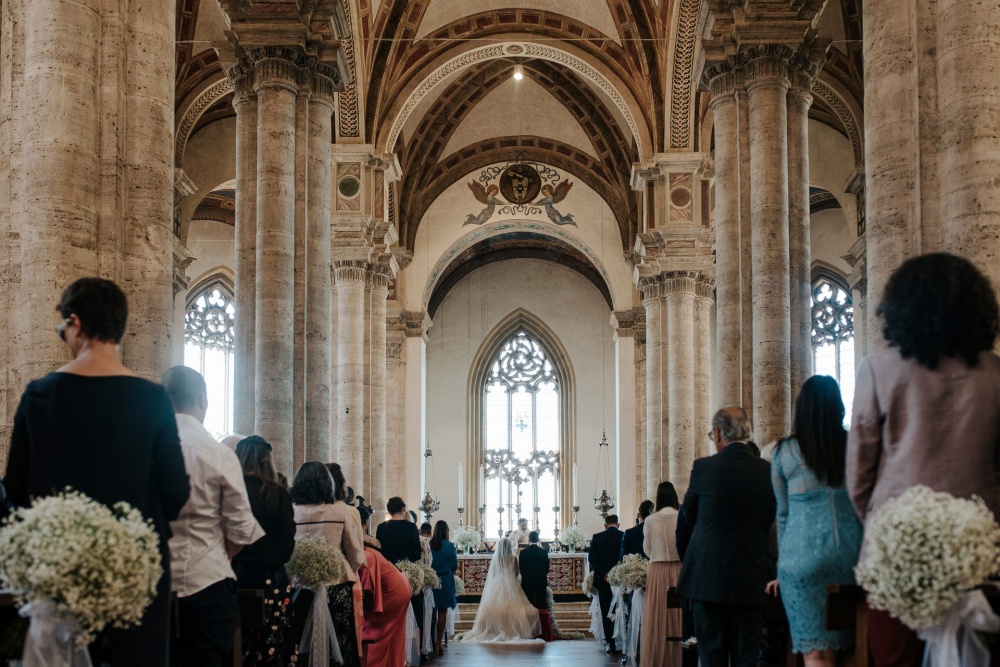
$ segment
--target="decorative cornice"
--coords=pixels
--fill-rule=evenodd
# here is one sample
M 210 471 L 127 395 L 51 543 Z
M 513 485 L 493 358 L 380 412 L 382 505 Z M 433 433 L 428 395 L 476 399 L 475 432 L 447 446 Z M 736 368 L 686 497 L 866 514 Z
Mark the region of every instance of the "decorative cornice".
M 334 263 L 334 274 L 337 283 L 344 282 L 352 282 L 365 284 L 369 265 L 367 262 L 352 260 L 339 260 Z
M 401 317 L 404 322 L 404 333 L 407 338 L 418 337 L 426 337 L 427 332 L 433 323 L 424 311 L 404 311 Z

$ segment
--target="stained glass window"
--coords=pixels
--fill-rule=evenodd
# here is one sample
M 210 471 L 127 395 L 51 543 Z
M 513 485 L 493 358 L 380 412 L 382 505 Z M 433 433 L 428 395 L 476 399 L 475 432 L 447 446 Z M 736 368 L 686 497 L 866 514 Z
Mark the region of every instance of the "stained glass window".
M 849 424 L 855 386 L 854 333 L 853 307 L 850 293 L 843 287 L 827 278 L 820 278 L 814 282 L 812 297 L 812 340 L 814 367 L 815 374 L 832 376 L 838 381 L 846 409 L 845 423 Z
M 519 516 L 528 519 L 530 529 L 539 529 L 544 538 L 552 538 L 555 526 L 553 507 L 557 504 L 559 464 L 561 397 L 558 378 L 554 366 L 542 346 L 525 331 L 519 331 L 505 343 L 491 364 L 485 381 L 484 392 L 486 460 L 485 519 L 487 535 L 503 533 L 516 528 Z
M 185 315 L 184 352 L 184 364 L 200 372 L 206 381 L 209 404 L 204 426 L 217 439 L 232 431 L 233 417 L 234 328 L 235 312 L 231 293 L 222 284 L 213 283 L 191 296 Z

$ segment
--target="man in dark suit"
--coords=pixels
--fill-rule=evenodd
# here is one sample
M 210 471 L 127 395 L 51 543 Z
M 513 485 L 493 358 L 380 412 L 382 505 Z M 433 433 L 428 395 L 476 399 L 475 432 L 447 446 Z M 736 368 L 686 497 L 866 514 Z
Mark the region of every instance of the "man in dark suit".
M 529 545 L 520 551 L 519 558 L 519 566 L 521 577 L 521 587 L 529 601 L 538 609 L 547 609 L 547 577 L 549 570 L 549 560 L 547 552 L 539 546 L 539 535 L 537 531 L 531 531 L 528 537 Z
M 622 543 L 621 553 L 621 557 L 632 554 L 638 554 L 648 560 L 648 556 L 644 551 L 644 521 L 653 511 L 654 507 L 654 503 L 648 499 L 641 502 L 638 509 L 637 520 L 637 525 L 625 531 Z
M 756 456 L 747 446 L 751 433 L 749 420 L 743 408 L 726 407 L 713 416 L 711 435 L 718 454 L 695 461 L 677 524 L 677 547 L 683 563 L 678 583 L 678 593 L 691 601 L 701 667 L 748 667 L 756 664 L 764 619 L 765 587 L 769 579 L 769 529 L 775 518 L 776 504 L 771 484 L 769 464 Z
M 420 564 L 422 555 L 418 529 L 416 525 L 410 521 L 404 501 L 399 496 L 388 499 L 387 510 L 391 516 L 390 520 L 378 525 L 376 532 L 376 538 L 381 545 L 384 557 L 395 565 L 402 560 L 406 560 Z
M 607 643 L 606 652 L 618 653 L 613 636 L 614 624 L 608 617 L 613 596 L 610 585 L 607 581 L 608 572 L 620 562 L 621 549 L 623 532 L 618 528 L 618 515 L 607 515 L 605 522 L 605 531 L 596 534 L 592 537 L 588 560 L 590 567 L 594 574 L 594 585 L 598 592 L 605 638 Z

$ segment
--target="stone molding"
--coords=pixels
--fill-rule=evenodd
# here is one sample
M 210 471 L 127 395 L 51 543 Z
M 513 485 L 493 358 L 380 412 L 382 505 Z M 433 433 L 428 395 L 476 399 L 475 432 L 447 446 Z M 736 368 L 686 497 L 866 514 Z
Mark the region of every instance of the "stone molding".
M 403 333 L 407 338 L 420 337 L 426 339 L 427 332 L 432 325 L 432 323 L 425 311 L 403 311 L 401 317 L 404 328 Z
M 367 262 L 352 260 L 339 260 L 334 263 L 334 270 L 335 278 L 337 283 L 346 282 L 352 282 L 365 284 L 369 266 Z

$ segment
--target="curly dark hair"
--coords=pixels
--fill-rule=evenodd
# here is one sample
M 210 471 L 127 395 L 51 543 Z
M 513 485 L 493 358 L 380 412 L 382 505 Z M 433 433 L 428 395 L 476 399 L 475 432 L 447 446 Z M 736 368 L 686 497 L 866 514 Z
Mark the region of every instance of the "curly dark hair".
M 293 503 L 299 505 L 330 504 L 335 503 L 333 480 L 325 464 L 314 461 L 304 463 L 295 475 L 290 493 Z
M 970 368 L 976 366 L 980 352 L 993 349 L 1000 327 L 1000 314 L 995 293 L 988 279 L 969 260 L 946 253 L 933 253 L 912 258 L 903 263 L 890 277 L 876 313 L 883 321 L 883 333 L 890 346 L 898 348 L 903 358 L 915 358 L 918 363 L 931 370 L 936 369 L 942 356 L 963 360 Z
M 119 286 L 112 281 L 96 277 L 79 278 L 64 290 L 56 309 L 64 320 L 74 314 L 78 316 L 82 333 L 90 339 L 103 342 L 120 343 L 124 335 L 128 317 L 127 298 Z

